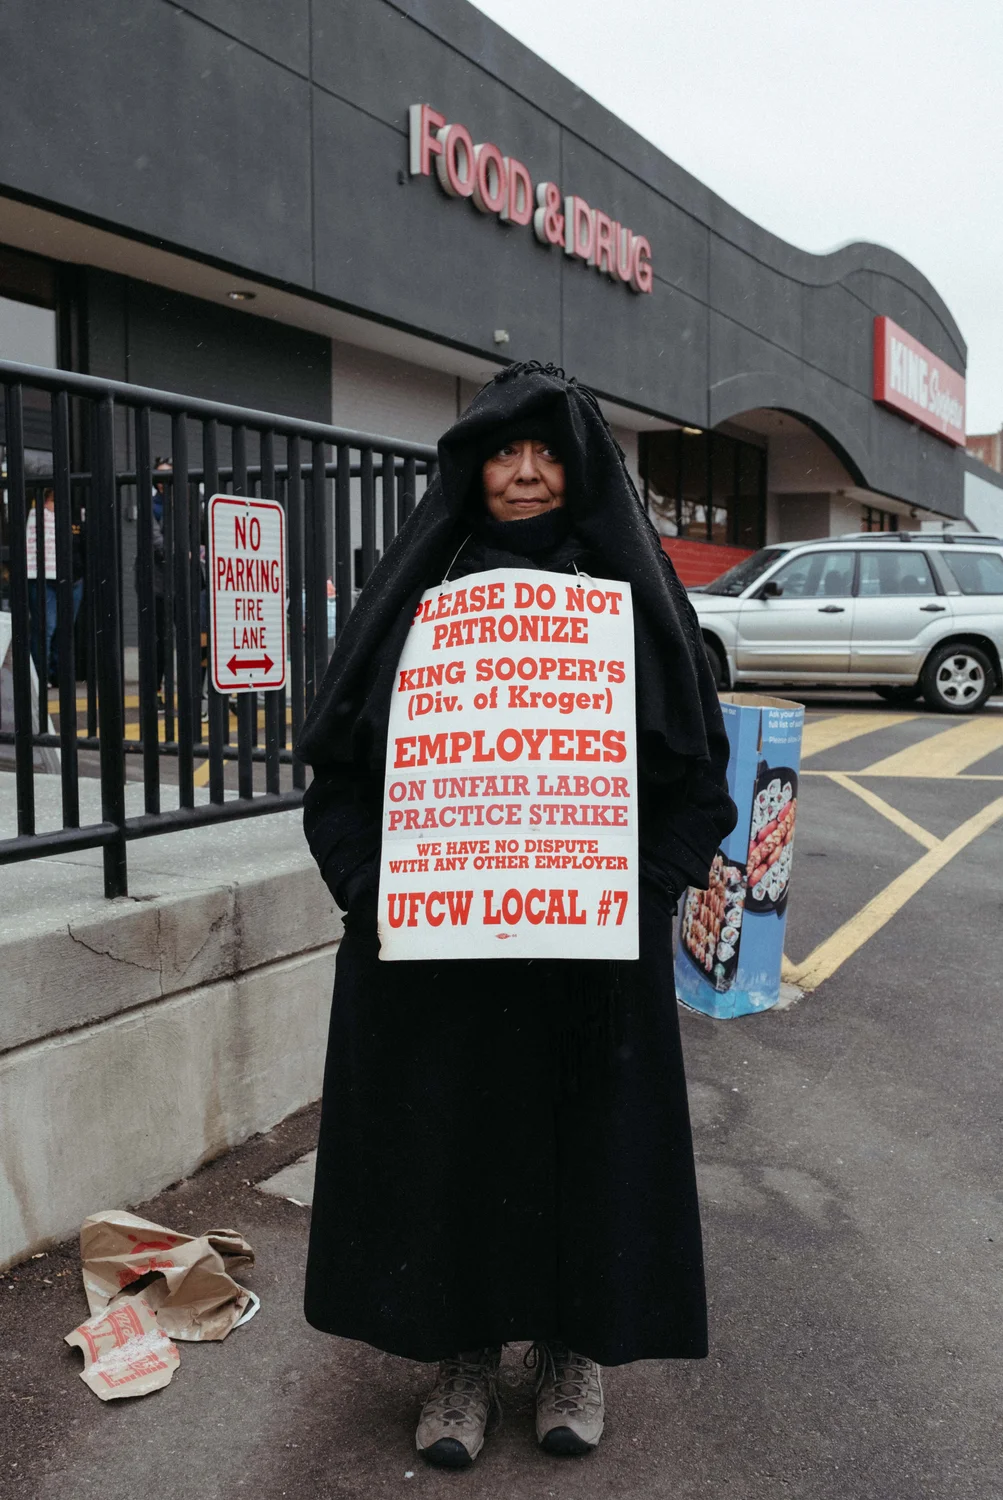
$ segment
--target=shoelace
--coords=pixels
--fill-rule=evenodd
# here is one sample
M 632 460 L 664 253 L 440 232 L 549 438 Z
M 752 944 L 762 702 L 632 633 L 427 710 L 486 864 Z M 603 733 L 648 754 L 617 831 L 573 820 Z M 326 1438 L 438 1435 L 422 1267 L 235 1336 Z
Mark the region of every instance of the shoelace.
M 452 1421 L 466 1420 L 475 1405 L 484 1401 L 487 1407 L 486 1422 L 490 1423 L 493 1417 L 500 1423 L 502 1413 L 497 1390 L 497 1373 L 491 1364 L 481 1358 L 471 1360 L 458 1357 L 440 1361 L 437 1385 L 426 1401 L 426 1406 L 436 1408 L 442 1417 Z M 486 1402 L 482 1384 L 485 1380 L 487 1384 Z
M 563 1412 L 580 1411 L 585 1410 L 592 1381 L 592 1362 L 585 1357 L 576 1354 L 563 1344 L 540 1342 L 532 1345 L 524 1357 L 524 1366 L 537 1371 L 538 1392 L 549 1377 L 555 1387 L 554 1408 Z

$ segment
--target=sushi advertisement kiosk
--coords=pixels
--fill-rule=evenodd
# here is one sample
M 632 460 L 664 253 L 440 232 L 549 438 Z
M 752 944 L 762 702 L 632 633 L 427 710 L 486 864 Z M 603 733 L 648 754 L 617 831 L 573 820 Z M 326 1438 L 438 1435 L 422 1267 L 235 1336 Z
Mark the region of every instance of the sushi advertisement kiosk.
M 804 707 L 788 700 L 743 693 L 722 693 L 721 706 L 730 745 L 727 785 L 739 812 L 737 825 L 716 854 L 707 891 L 688 888 L 681 900 L 676 975 L 677 996 L 684 1005 L 717 1018 L 731 1018 L 772 1008 L 779 1000 L 787 905 L 791 886 Z

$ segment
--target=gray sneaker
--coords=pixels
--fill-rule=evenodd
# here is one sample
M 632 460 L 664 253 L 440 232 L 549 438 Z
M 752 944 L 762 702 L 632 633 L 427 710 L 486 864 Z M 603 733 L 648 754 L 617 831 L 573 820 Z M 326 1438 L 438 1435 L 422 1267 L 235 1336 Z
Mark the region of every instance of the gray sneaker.
M 602 1435 L 604 1424 L 604 1401 L 599 1367 L 593 1360 L 573 1352 L 565 1345 L 551 1342 L 534 1345 L 537 1370 L 536 1399 L 536 1430 L 539 1443 L 549 1453 L 560 1456 L 580 1456 L 595 1450 Z
M 501 1412 L 497 1392 L 497 1379 L 501 1350 L 497 1347 L 463 1352 L 452 1358 L 441 1361 L 435 1386 L 424 1403 L 416 1432 L 416 1449 L 425 1460 L 437 1466 L 457 1469 L 469 1467 L 482 1449 L 487 1427 L 497 1425 Z

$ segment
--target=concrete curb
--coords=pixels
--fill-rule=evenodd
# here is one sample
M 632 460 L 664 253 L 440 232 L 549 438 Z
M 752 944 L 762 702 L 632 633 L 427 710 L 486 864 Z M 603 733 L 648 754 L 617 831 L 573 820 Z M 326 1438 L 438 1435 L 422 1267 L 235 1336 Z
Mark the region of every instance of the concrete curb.
M 100 894 L 99 855 L 91 852 L 0 869 L 0 972 L 4 974 L 0 1027 L 0 1269 L 77 1230 L 83 1217 L 97 1209 L 139 1202 L 317 1098 L 321 1091 L 326 1029 L 336 955 L 342 931 L 340 915 L 304 846 L 298 812 L 165 836 L 131 849 L 130 897 L 108 903 Z

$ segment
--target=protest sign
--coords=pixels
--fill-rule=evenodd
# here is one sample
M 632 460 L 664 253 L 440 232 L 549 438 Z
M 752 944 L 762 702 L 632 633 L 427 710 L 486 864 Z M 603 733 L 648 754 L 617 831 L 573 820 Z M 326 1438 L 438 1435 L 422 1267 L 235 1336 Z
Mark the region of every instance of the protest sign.
M 633 622 L 630 586 L 622 581 L 503 567 L 430 588 L 419 602 L 398 666 L 390 711 L 383 818 L 379 911 L 380 959 L 520 958 L 637 959 L 637 808 Z

